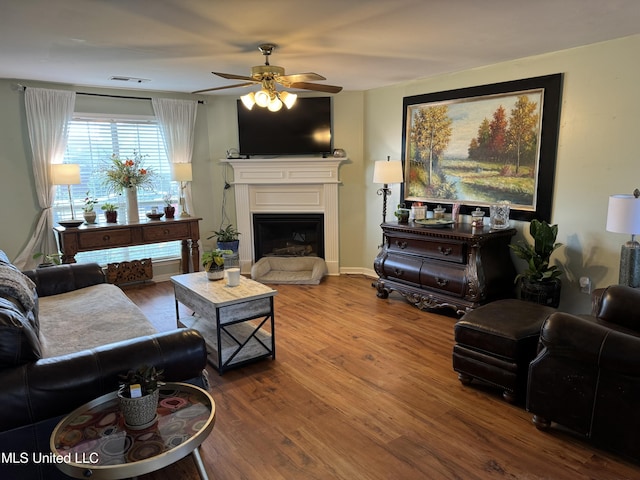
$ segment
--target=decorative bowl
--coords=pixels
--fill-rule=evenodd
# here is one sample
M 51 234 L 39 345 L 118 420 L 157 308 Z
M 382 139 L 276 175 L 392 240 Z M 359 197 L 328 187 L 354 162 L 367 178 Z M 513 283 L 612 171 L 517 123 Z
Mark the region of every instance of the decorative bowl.
M 164 213 L 146 213 L 146 215 L 149 219 L 153 220 L 157 220 L 161 219 L 164 215 Z

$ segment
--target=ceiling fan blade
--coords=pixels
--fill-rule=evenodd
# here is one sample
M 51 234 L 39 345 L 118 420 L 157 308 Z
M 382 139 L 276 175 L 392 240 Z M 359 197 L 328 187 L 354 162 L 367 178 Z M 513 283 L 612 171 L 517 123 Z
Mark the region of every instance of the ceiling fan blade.
M 212 72 L 213 74 L 221 77 L 226 79 L 237 80 L 242 80 L 255 82 L 256 81 L 254 78 L 247 76 L 233 74 L 216 72 Z
M 310 90 L 323 92 L 330 93 L 339 93 L 342 89 L 342 87 L 338 86 L 319 84 L 310 83 L 306 82 L 297 82 L 291 84 L 289 88 L 294 88 Z
M 278 77 L 278 81 L 281 83 L 285 82 L 293 83 L 309 81 L 321 81 L 326 80 L 326 78 L 316 73 L 310 72 L 302 73 L 286 75 Z
M 248 82 L 246 83 L 236 84 L 219 87 L 217 87 L 206 89 L 195 91 L 190 93 L 195 94 L 202 93 L 212 91 L 227 89 L 236 88 L 255 85 L 255 82 Z

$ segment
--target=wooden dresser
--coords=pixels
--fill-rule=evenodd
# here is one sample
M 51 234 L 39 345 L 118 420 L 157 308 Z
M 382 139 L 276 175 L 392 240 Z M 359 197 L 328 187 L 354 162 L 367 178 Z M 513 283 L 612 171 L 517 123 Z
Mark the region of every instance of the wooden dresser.
M 489 227 L 473 228 L 468 223 L 442 228 L 431 228 L 412 224 L 400 224 L 393 222 L 382 224 L 384 243 L 374 263 L 374 268 L 379 277 L 376 284 L 378 298 L 386 298 L 394 290 L 401 294 L 410 302 L 421 309 L 442 308 L 451 308 L 459 315 L 482 304 L 501 298 L 509 298 L 515 296 L 514 281 L 516 274 L 508 245 L 515 234 L 515 229 L 495 230 L 491 231 Z

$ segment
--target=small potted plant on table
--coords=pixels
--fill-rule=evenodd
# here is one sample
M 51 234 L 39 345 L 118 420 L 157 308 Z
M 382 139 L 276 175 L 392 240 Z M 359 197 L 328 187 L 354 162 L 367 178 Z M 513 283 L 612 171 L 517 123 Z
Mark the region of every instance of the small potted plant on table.
M 84 200 L 83 211 L 83 216 L 87 224 L 94 224 L 96 221 L 96 213 L 93 206 L 99 202 L 96 198 L 90 196 L 90 191 L 86 191 L 86 196 Z
M 224 278 L 224 259 L 223 255 L 229 255 L 233 253 L 231 250 L 215 249 L 216 250 L 205 251 L 202 255 L 202 265 L 206 273 L 209 280 L 218 280 Z
M 146 428 L 153 424 L 156 420 L 159 391 L 163 370 L 158 370 L 154 367 L 145 365 L 135 370 L 131 370 L 125 375 L 121 376 L 123 381 L 118 392 L 118 396 L 120 404 L 120 409 L 124 417 L 126 426 L 133 429 L 141 429 Z
M 170 193 L 168 193 L 163 196 L 163 200 L 165 204 L 164 208 L 165 216 L 166 219 L 173 219 L 175 216 L 175 208 L 172 204 L 172 197 Z
M 233 225 L 229 224 L 228 226 L 217 231 L 213 231 L 214 235 L 208 237 L 208 239 L 217 238 L 217 245 L 218 249 L 230 250 L 234 253 L 238 253 L 239 241 L 238 237 L 240 234 Z
M 118 211 L 117 213 L 118 206 L 112 203 L 106 203 L 101 206 L 101 208 L 105 213 L 106 222 L 109 223 L 117 223 L 117 217 Z

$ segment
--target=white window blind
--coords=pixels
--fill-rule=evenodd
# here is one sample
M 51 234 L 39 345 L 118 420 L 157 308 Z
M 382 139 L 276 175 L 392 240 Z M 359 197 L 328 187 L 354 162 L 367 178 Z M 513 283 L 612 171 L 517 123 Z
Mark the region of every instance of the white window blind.
M 134 152 L 139 152 L 143 157 L 143 167 L 154 171 L 153 190 L 138 190 L 139 213 L 141 221 L 145 220 L 145 213 L 156 207 L 161 211 L 164 205 L 163 196 L 170 192 L 175 203 L 177 199 L 177 185 L 171 181 L 169 164 L 164 147 L 161 128 L 154 119 L 146 117 L 115 119 L 84 115 L 75 118 L 70 124 L 69 137 L 64 162 L 80 164 L 81 185 L 71 185 L 75 214 L 81 220 L 84 203 L 87 193 L 99 202 L 93 207 L 97 214 L 97 223 L 105 223 L 101 205 L 108 202 L 118 205 L 118 223 L 126 223 L 126 196 L 114 194 L 103 184 L 104 178 L 103 171 L 110 165 L 112 153 L 118 154 L 121 159 L 133 158 Z M 144 258 L 163 259 L 180 257 L 180 242 L 168 242 L 160 244 L 155 244 L 77 253 L 76 260 L 85 262 L 94 261 L 104 265 L 108 263 Z M 54 221 L 64 218 L 71 218 L 67 188 L 60 185 L 57 189 L 54 207 Z

